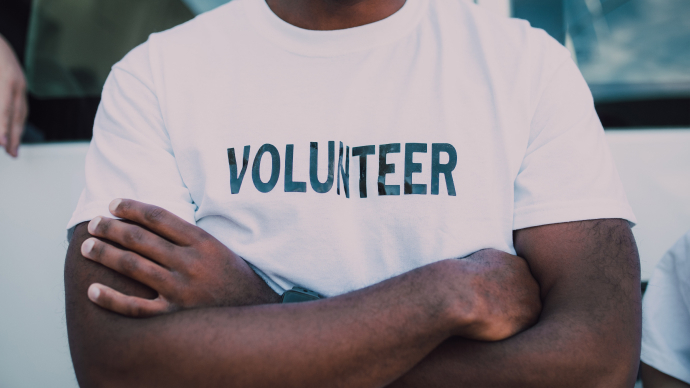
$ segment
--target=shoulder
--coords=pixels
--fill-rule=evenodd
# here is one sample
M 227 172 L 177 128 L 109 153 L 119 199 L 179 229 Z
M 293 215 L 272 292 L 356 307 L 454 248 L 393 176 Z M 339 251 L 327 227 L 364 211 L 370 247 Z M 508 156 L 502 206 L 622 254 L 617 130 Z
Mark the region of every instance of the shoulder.
M 494 10 L 479 6 L 468 0 L 430 0 L 430 17 L 434 18 L 446 28 L 450 28 L 470 35 L 484 50 L 488 50 L 504 56 L 547 55 L 554 55 L 561 58 L 569 56 L 569 51 L 543 30 L 532 27 L 528 21 L 521 19 L 507 17 Z
M 519 94 L 530 96 L 532 100 L 536 100 L 550 80 L 562 65 L 571 60 L 569 51 L 542 29 L 532 27 L 528 21 L 520 19 L 507 17 L 487 8 L 479 6 L 468 0 L 430 0 L 429 22 L 439 26 L 439 31 L 446 40 L 462 45 L 466 55 L 471 55 L 473 60 L 478 61 L 490 80 L 504 86 L 511 85 L 520 89 Z
M 217 47 L 222 43 L 232 45 L 233 41 L 240 40 L 244 26 L 244 13 L 241 1 L 235 0 L 225 4 L 211 11 L 203 13 L 186 22 L 167 30 L 151 34 L 147 41 L 130 51 L 115 67 L 125 69 L 156 66 L 160 61 L 174 59 L 192 62 L 196 59 L 195 55 L 210 48 Z
M 209 57 L 218 52 L 221 45 L 224 51 L 233 51 L 233 46 L 242 41 L 242 32 L 245 27 L 244 13 L 241 1 L 234 0 L 211 11 L 201 14 L 186 22 L 167 30 L 151 34 L 146 41 L 133 49 L 113 66 L 113 73 L 127 73 L 145 84 L 152 90 L 156 89 L 154 85 L 161 85 L 166 83 L 163 74 L 174 68 L 176 73 L 194 71 Z
M 149 39 L 153 47 L 163 50 L 170 49 L 188 48 L 210 44 L 215 44 L 221 40 L 226 40 L 239 37 L 245 23 L 244 12 L 242 1 L 238 0 L 233 0 L 211 11 L 203 13 L 184 23 L 162 32 L 152 34 Z

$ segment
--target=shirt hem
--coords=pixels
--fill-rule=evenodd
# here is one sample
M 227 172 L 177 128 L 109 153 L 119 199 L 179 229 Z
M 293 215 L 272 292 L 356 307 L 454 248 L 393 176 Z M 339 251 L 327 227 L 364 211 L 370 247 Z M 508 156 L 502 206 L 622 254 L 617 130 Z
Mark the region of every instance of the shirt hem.
M 98 201 L 90 204 L 75 211 L 68 223 L 66 228 L 68 231 L 80 223 L 88 221 L 98 216 L 101 216 L 113 218 L 119 218 L 112 215 L 109 210 L 109 205 L 111 201 Z M 190 212 L 189 209 L 184 209 L 178 204 L 159 202 L 154 205 L 161 207 L 195 226 L 196 222 L 194 215 L 194 212 Z
M 631 225 L 631 227 L 635 225 L 637 221 L 630 206 L 626 203 L 615 201 L 603 200 L 605 201 L 583 201 L 563 203 L 553 203 L 544 205 L 532 206 L 516 209 L 514 214 L 513 229 L 516 230 L 543 225 L 588 220 L 617 218 L 627 220 Z

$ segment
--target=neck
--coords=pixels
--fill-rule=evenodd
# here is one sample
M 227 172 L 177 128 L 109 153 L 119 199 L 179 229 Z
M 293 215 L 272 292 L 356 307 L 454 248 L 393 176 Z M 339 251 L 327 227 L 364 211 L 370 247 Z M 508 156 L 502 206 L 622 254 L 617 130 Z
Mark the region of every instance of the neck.
M 404 6 L 405 0 L 265 0 L 273 12 L 284 21 L 300 28 L 312 30 L 337 30 L 355 27 L 376 22 L 390 16 Z

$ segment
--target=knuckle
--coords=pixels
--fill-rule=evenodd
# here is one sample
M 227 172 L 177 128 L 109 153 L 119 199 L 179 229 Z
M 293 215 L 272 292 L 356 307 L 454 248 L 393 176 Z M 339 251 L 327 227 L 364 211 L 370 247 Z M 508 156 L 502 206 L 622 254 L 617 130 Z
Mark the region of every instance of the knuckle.
M 189 277 L 193 278 L 197 277 L 200 273 L 201 272 L 199 262 L 198 260 L 190 260 L 185 267 L 184 273 Z
M 139 243 L 144 239 L 143 233 L 140 228 L 131 227 L 124 233 L 123 237 L 123 241 L 125 244 L 132 245 Z
M 177 246 L 172 243 L 168 241 L 163 239 L 161 242 L 161 247 L 165 249 L 168 252 L 174 252 L 177 248 Z
M 168 278 L 162 271 L 156 270 L 150 270 L 146 271 L 147 278 L 148 276 L 154 283 L 159 284 L 168 284 L 170 283 Z
M 163 217 L 164 213 L 164 211 L 162 208 L 153 206 L 144 211 L 144 216 L 146 220 L 152 223 L 156 223 L 160 222 Z
M 197 243 L 201 249 L 208 249 L 212 247 L 213 246 L 214 238 L 209 234 L 199 227 L 194 234 L 195 239 Z
M 125 253 L 120 257 L 119 264 L 119 268 L 121 273 L 127 276 L 129 276 L 135 273 L 139 270 L 139 263 L 136 257 L 130 253 Z
M 143 312 L 142 308 L 139 305 L 135 304 L 129 304 L 128 307 L 127 315 L 138 318 L 143 316 Z
M 181 310 L 181 307 L 175 304 L 168 302 L 167 302 L 160 308 L 161 313 L 171 313 L 176 312 Z

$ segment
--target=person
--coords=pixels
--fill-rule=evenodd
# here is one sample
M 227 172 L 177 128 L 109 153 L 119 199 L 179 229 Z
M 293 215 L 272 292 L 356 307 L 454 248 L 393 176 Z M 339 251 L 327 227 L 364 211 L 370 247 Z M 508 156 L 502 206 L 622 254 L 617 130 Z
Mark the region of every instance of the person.
M 641 352 L 641 372 L 644 388 L 685 388 L 690 387 L 690 320 L 690 230 L 664 255 L 657 265 L 647 288 L 643 302 L 643 332 Z
M 6 152 L 10 155 L 16 158 L 18 155 L 18 150 L 26 119 L 28 112 L 28 107 L 26 91 L 27 86 L 25 76 L 17 58 L 12 48 L 2 35 L 0 35 L 0 146 L 4 147 Z
M 81 386 L 396 387 L 424 386 L 625 387 L 634 385 L 639 362 L 641 324 L 639 259 L 630 226 L 635 221 L 613 163 L 589 91 L 568 51 L 547 35 L 523 22 L 494 15 L 469 2 L 438 0 L 235 0 L 176 28 L 154 35 L 115 65 L 105 86 L 86 163 L 87 184 L 68 227 L 72 232 L 65 266 L 66 310 L 69 344 L 77 377 Z M 310 301 L 287 304 L 294 296 Z

